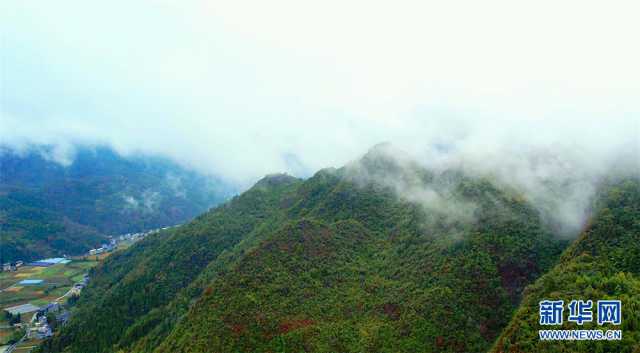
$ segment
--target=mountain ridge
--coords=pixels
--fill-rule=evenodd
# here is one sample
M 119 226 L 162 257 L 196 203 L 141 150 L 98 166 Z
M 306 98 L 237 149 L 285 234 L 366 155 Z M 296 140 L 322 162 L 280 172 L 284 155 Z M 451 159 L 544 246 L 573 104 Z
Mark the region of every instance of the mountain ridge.
M 388 170 L 375 170 L 376 178 L 360 177 L 357 162 L 342 168 L 321 170 L 306 181 L 283 176 L 265 178 L 240 196 L 200 216 L 191 223 L 164 233 L 106 261 L 91 274 L 97 279 L 80 300 L 77 313 L 62 333 L 44 345 L 43 352 L 137 352 L 275 351 L 290 350 L 317 351 L 487 351 L 516 309 L 524 288 L 553 266 L 567 242 L 554 238 L 545 228 L 538 211 L 517 193 L 503 191 L 490 180 L 472 177 L 456 171 L 436 175 L 412 163 L 408 169 L 397 163 Z M 402 195 L 381 176 L 393 175 L 409 185 L 428 189 L 446 185 L 445 201 L 476 204 L 471 210 L 472 220 L 449 219 L 445 213 Z M 390 161 L 370 155 L 366 162 L 376 169 Z M 188 256 L 195 250 L 205 256 L 195 269 Z M 105 311 L 99 303 L 106 301 L 122 309 Z M 135 288 L 144 288 L 152 296 L 138 299 Z M 137 280 L 119 281 L 114 272 L 127 277 L 137 273 Z M 109 317 L 110 328 L 91 323 Z M 153 258 L 153 266 L 142 266 L 141 257 Z M 438 315 L 456 318 L 441 322 L 435 319 Z M 150 278 L 163 279 L 158 283 L 148 282 Z M 147 254 L 129 254 L 144 249 Z M 170 255 L 177 250 L 185 255 Z

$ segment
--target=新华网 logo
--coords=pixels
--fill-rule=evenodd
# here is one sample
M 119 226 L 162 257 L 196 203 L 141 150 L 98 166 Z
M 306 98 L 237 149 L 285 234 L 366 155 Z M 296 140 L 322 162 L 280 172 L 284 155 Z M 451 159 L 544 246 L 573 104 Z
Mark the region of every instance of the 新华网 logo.
M 623 337 L 621 330 L 578 330 L 539 330 L 539 336 L 541 340 L 619 340 Z M 621 325 L 622 321 L 622 305 L 620 300 L 597 300 L 596 305 L 595 316 L 598 325 L 610 324 L 615 325 Z M 564 321 L 565 304 L 563 300 L 544 300 L 539 302 L 539 323 L 544 326 L 555 325 L 562 325 Z M 586 322 L 594 322 L 594 304 L 592 300 L 571 300 L 566 306 L 568 313 L 566 317 L 566 321 L 582 326 Z

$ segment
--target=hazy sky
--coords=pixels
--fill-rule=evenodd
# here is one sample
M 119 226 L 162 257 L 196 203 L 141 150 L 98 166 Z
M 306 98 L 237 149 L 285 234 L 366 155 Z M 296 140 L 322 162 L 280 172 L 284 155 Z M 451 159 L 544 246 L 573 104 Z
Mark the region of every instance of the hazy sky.
M 138 151 L 166 155 L 191 166 L 245 183 L 270 172 L 287 171 L 299 174 L 330 166 L 339 166 L 361 154 L 379 141 L 390 141 L 425 158 L 434 158 L 434 151 L 457 151 L 488 164 L 500 164 L 506 151 L 551 150 L 581 158 L 592 166 L 639 147 L 640 86 L 639 1 L 592 1 L 300 1 L 43 1 L 3 0 L 0 5 L 1 64 L 0 139 L 7 144 L 48 143 L 59 145 L 62 157 L 70 143 L 106 143 L 125 153 Z

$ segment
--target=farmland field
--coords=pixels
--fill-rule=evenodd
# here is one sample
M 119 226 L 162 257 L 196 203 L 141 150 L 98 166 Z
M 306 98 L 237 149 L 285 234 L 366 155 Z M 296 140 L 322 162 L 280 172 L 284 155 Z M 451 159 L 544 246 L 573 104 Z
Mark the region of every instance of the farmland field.
M 0 272 L 0 309 L 28 303 L 41 307 L 65 295 L 74 284 L 82 280 L 85 273 L 99 262 L 93 260 L 79 259 L 66 264 L 61 263 L 47 267 L 40 267 L 24 266 L 13 272 Z M 8 323 L 3 313 L 0 317 L 0 345 L 5 344 L 18 329 L 7 327 Z M 38 344 L 38 340 L 27 340 L 19 345 L 14 352 L 29 352 L 34 345 Z M 19 284 L 19 282 L 29 279 L 43 280 L 42 284 Z M 31 318 L 34 313 L 26 313 L 21 316 L 21 321 L 26 324 Z
M 21 304 L 30 303 L 37 306 L 46 304 L 64 295 L 71 287 L 75 283 L 82 280 L 83 274 L 87 272 L 89 268 L 94 266 L 99 262 L 88 260 L 75 260 L 67 264 L 58 264 L 48 267 L 37 267 L 25 266 L 14 272 L 4 272 L 0 273 L 0 309 Z M 43 280 L 43 284 L 27 285 L 17 284 L 24 279 L 36 279 Z

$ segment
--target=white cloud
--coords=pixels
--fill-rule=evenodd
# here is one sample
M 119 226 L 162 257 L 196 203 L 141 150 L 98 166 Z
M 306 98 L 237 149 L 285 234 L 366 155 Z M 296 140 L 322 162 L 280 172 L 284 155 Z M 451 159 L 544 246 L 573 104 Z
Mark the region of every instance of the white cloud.
M 463 153 L 466 158 L 500 170 L 519 168 L 505 153 L 552 148 L 587 168 L 601 168 L 624 151 L 638 151 L 640 100 L 640 46 L 635 45 L 640 28 L 636 16 L 640 7 L 637 2 L 541 1 L 527 3 L 507 1 L 464 2 L 416 1 L 383 2 L 369 1 L 201 1 L 114 1 L 97 4 L 79 1 L 37 2 L 10 0 L 0 4 L 2 82 L 0 102 L 0 139 L 6 143 L 109 143 L 122 152 L 140 151 L 163 154 L 195 167 L 246 184 L 267 173 L 340 166 L 379 141 L 390 141 L 424 158 L 440 158 L 432 152 L 434 144 Z

